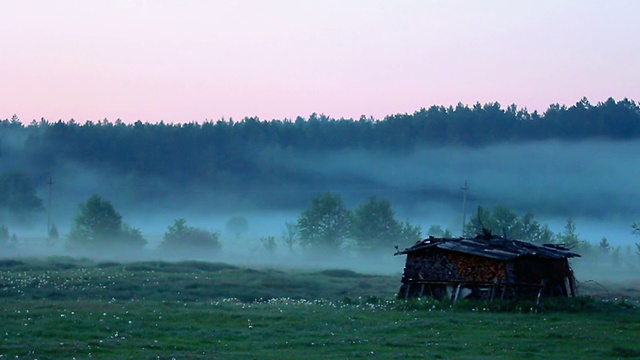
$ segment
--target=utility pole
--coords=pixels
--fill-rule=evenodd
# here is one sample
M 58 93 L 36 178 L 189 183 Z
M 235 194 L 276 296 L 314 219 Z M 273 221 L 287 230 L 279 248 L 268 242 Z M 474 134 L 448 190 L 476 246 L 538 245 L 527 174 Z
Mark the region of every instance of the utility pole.
M 50 175 L 48 182 L 47 181 L 48 187 L 48 206 L 47 227 L 47 239 L 50 237 L 51 233 L 51 213 L 52 193 L 52 186 L 54 183 L 51 176 Z
M 463 193 L 463 209 L 462 228 L 461 237 L 464 237 L 464 230 L 466 223 L 466 197 L 468 189 L 467 180 L 465 180 L 464 187 L 462 187 Z

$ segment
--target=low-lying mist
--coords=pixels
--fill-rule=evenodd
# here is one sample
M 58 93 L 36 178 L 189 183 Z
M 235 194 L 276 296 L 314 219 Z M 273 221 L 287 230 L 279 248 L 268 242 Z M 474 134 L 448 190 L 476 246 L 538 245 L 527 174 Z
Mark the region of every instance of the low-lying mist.
M 390 201 L 398 219 L 420 225 L 424 235 L 429 226 L 436 224 L 449 229 L 458 237 L 462 228 L 463 198 L 462 186 L 468 181 L 466 215 L 468 220 L 479 204 L 488 208 L 501 203 L 521 214 L 531 211 L 540 223 L 549 225 L 554 232 L 561 232 L 569 216 L 574 220 L 580 238 L 595 243 L 605 236 L 612 245 L 626 246 L 639 241 L 631 233 L 631 224 L 640 220 L 640 188 L 635 184 L 640 175 L 640 143 L 603 141 L 561 142 L 547 141 L 518 144 L 502 144 L 480 148 L 462 147 L 436 147 L 396 153 L 361 150 L 285 154 L 265 149 L 253 160 L 263 167 L 295 174 L 291 179 L 266 180 L 256 179 L 239 180 L 234 186 L 203 183 L 185 178 L 181 183 L 170 183 L 163 179 L 116 173 L 99 165 L 89 168 L 67 163 L 56 168 L 51 196 L 51 221 L 57 225 L 62 243 L 71 226 L 78 204 L 95 193 L 111 201 L 126 223 L 140 230 L 147 239 L 150 257 L 165 232 L 175 219 L 184 218 L 192 226 L 219 233 L 223 248 L 222 261 L 244 261 L 250 263 L 309 264 L 301 255 L 300 248 L 292 252 L 279 241 L 286 222 L 295 222 L 314 194 L 329 191 L 340 195 L 351 210 L 372 196 Z M 44 238 L 48 214 L 46 209 L 34 226 L 9 225 L 10 230 L 27 244 L 37 242 Z M 247 219 L 248 229 L 242 236 L 236 236 L 225 227 L 228 219 L 235 216 Z M 334 267 L 375 268 L 377 264 L 345 257 L 339 260 Z M 260 238 L 273 235 L 278 242 L 274 253 L 265 253 Z M 390 243 L 388 254 L 392 268 L 402 269 L 402 260 L 393 256 L 395 243 Z M 47 208 L 48 186 L 41 180 L 37 191 Z M 46 254 L 48 248 L 37 246 L 37 253 Z

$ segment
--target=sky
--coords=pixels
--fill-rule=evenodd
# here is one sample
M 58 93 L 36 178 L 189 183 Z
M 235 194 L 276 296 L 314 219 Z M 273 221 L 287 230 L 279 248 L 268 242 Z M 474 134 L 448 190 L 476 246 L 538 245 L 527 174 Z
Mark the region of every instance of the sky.
M 410 113 L 428 106 L 500 102 L 543 112 L 552 102 L 570 106 L 586 96 L 593 104 L 610 98 L 640 100 L 640 20 L 640 1 L 551 0 L 519 1 L 497 0 L 472 1 L 452 0 L 241 0 L 235 1 L 171 0 L 0 0 L 0 120 L 17 115 L 23 123 L 42 118 L 52 121 L 110 120 L 183 123 L 256 116 L 264 120 L 306 117 L 315 112 L 336 118 L 358 118 L 362 115 L 379 119 L 391 114 Z

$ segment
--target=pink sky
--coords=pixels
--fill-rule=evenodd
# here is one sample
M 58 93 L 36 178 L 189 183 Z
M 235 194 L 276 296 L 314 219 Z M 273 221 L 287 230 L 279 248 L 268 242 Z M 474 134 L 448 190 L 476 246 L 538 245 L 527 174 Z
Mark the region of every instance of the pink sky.
M 611 98 L 640 100 L 640 1 L 542 0 L 529 1 L 333 0 L 208 1 L 197 0 L 0 0 L 0 120 L 16 114 L 24 123 L 43 117 L 49 120 L 101 120 L 186 122 L 258 116 L 262 119 L 306 117 L 314 112 L 338 118 L 410 113 L 424 106 L 496 101 L 544 111 L 551 102 L 572 105 L 585 95 L 593 103 Z

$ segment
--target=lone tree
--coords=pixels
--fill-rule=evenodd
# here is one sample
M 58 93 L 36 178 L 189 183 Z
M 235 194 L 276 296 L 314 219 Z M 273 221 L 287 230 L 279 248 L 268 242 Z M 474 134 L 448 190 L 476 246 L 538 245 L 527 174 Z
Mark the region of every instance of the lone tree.
M 371 197 L 368 202 L 361 205 L 354 211 L 351 230 L 351 234 L 357 245 L 359 250 L 366 253 L 379 252 L 395 244 L 410 245 L 421 239 L 421 229 L 406 222 L 402 223 L 396 220 L 394 212 L 389 201 L 383 199 L 379 200 L 375 197 Z
M 298 228 L 300 245 L 308 250 L 315 255 L 319 255 L 324 257 L 337 254 L 344 242 L 348 239 L 352 218 L 352 213 L 344 206 L 340 197 L 328 192 L 326 193 L 317 195 L 312 198 L 310 207 L 303 211 L 298 220 Z
M 574 221 L 573 223 L 573 218 L 569 217 L 562 233 L 558 234 L 557 238 L 557 242 L 570 249 L 574 248 L 580 245 L 582 241 L 580 240 L 578 235 L 576 231 L 576 227 Z
M 285 230 L 282 231 L 281 239 L 283 243 L 289 250 L 289 251 L 293 251 L 294 246 L 298 240 L 299 236 L 299 229 L 297 223 L 293 222 L 285 222 Z
M 98 195 L 93 195 L 86 202 L 79 205 L 78 212 L 73 225 L 67 239 L 68 245 L 86 249 L 93 249 L 98 248 L 115 250 L 136 248 L 140 250 L 146 243 L 146 241 L 138 230 L 122 222 L 122 217 L 114 208 L 111 202 L 103 199 Z
M 168 227 L 167 232 L 163 235 L 163 240 L 158 247 L 162 250 L 183 255 L 188 254 L 196 254 L 201 255 L 214 254 L 220 251 L 221 247 L 219 240 L 219 234 L 216 232 L 211 232 L 201 229 L 193 227 L 187 225 L 185 219 L 176 219 L 173 225 Z
M 401 229 L 400 224 L 396 221 L 394 212 L 389 201 L 385 200 L 379 200 L 372 196 L 369 201 L 359 206 L 354 212 L 352 227 L 352 235 L 359 249 L 366 252 L 376 251 L 385 246 L 396 241 Z

